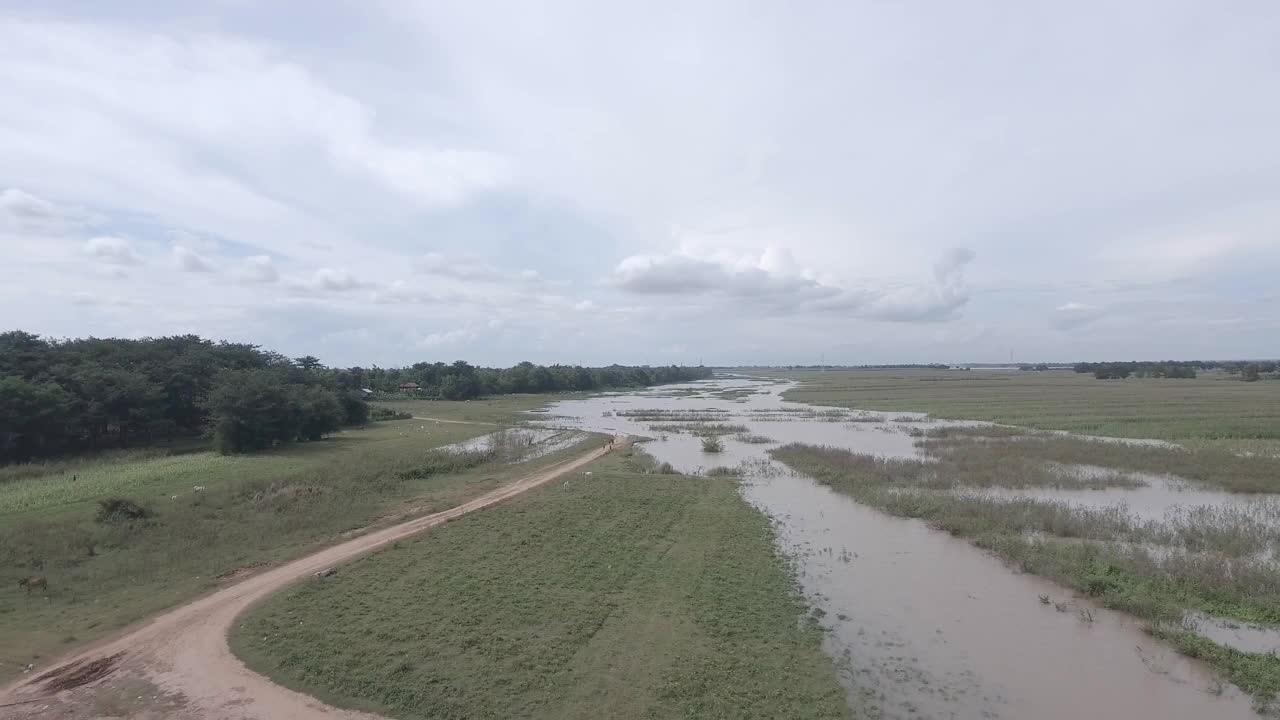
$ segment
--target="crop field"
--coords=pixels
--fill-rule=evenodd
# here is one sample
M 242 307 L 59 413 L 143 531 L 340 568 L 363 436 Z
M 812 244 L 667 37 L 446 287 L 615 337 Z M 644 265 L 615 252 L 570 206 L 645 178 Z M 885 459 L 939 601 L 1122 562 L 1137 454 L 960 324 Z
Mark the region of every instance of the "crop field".
M 847 371 L 789 371 L 774 373 L 802 381 L 800 386 L 783 394 L 786 399 L 807 403 L 872 410 L 925 412 L 937 417 L 988 421 L 1085 434 L 1178 441 L 1201 440 L 1226 440 L 1243 449 L 1280 450 L 1280 381 L 1245 382 L 1225 373 L 1203 373 L 1197 379 L 1157 379 L 1137 378 L 1103 381 L 1067 370 L 1040 372 L 901 370 L 851 370 Z
M 517 466 L 475 453 L 463 457 L 444 456 L 432 449 L 493 431 L 495 426 L 399 420 L 352 428 L 326 439 L 243 456 L 222 456 L 206 450 L 172 455 L 143 451 L 38 465 L 14 466 L 0 470 L 0 629 L 0 683 L 24 668 L 262 567 L 293 557 L 382 518 L 444 509 L 505 482 L 515 474 L 581 452 L 575 446 Z M 47 596 L 13 591 L 17 578 L 45 575 L 50 583 Z M 434 417 L 454 418 L 475 413 L 476 403 L 433 403 Z M 98 502 L 111 498 L 128 500 L 139 516 L 104 516 Z M 491 420 L 512 419 L 512 409 L 533 404 L 526 400 L 482 409 Z
M 548 718 L 835 718 L 849 715 L 833 665 L 820 649 L 822 632 L 799 598 L 786 562 L 776 554 L 770 521 L 740 498 L 734 480 L 646 473 L 635 458 L 617 452 L 591 465 L 591 471 L 441 527 L 345 567 L 334 577 L 308 582 L 270 598 L 244 616 L 232 639 L 232 649 L 253 668 L 281 682 L 340 706 L 369 709 L 397 718 L 539 717 Z

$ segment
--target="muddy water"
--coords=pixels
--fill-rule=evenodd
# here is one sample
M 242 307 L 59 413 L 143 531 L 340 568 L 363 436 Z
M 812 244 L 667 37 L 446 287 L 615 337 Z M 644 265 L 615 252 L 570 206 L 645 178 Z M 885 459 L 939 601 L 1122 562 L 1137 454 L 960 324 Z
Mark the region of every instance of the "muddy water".
M 783 402 L 779 396 L 787 385 L 731 378 L 664 388 L 663 393 L 621 394 L 558 403 L 549 409 L 546 425 L 656 437 L 645 450 L 688 473 L 747 461 L 754 470 L 741 487 L 746 498 L 774 518 L 783 551 L 796 558 L 801 586 L 827 629 L 825 648 L 838 662 L 851 703 L 863 716 L 889 718 L 1000 718 L 1050 720 L 1082 718 L 1171 719 L 1256 718 L 1248 698 L 1230 685 L 1223 687 L 1204 666 L 1180 656 L 1143 633 L 1136 620 L 1092 606 L 1045 580 L 1012 572 L 999 561 L 966 543 L 914 521 L 887 516 L 809 479 L 782 471 L 768 459 L 766 450 L 791 440 L 910 458 L 919 452 L 904 430 L 904 413 L 885 414 L 883 422 L 868 422 L 860 414 Z M 696 436 L 649 429 L 666 421 L 628 417 L 640 409 L 716 415 L 715 421 L 741 425 L 776 442 L 752 444 L 724 435 L 725 453 L 706 454 Z

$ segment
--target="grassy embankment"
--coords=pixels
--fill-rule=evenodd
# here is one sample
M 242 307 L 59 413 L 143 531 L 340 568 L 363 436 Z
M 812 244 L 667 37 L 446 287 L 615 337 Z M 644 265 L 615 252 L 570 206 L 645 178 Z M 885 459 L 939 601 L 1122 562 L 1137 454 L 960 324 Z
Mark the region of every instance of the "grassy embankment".
M 849 715 L 831 663 L 820 651 L 821 629 L 805 612 L 785 562 L 776 555 L 770 522 L 738 496 L 734 481 L 646 473 L 641 458 L 618 453 L 593 463 L 591 476 L 579 475 L 459 520 L 347 566 L 331 579 L 303 584 L 271 598 L 242 618 L 232 638 L 233 649 L 258 671 L 337 705 L 370 709 L 400 718 L 540 717 L 553 718 L 642 717 L 823 718 Z
M 785 393 L 785 399 L 806 403 L 873 410 L 926 412 L 936 417 L 981 420 L 1044 429 L 1129 438 L 1152 438 L 1183 442 L 1202 440 L 1231 441 L 1231 449 L 1258 449 L 1280 453 L 1280 381 L 1245 383 L 1226 373 L 1204 373 L 1197 379 L 1130 379 L 1107 382 L 1069 371 L 1027 372 L 903 370 L 858 370 L 854 371 L 788 371 L 781 374 L 801 381 L 801 385 Z
M 558 453 L 524 465 L 506 465 L 479 454 L 460 460 L 439 457 L 432 449 L 496 430 L 495 426 L 400 420 L 349 429 L 326 440 L 241 456 L 222 456 L 206 450 L 171 455 L 152 450 L 0 469 L 0 683 L 33 662 L 38 666 L 49 658 L 227 582 L 226 575 L 291 558 L 340 538 L 340 534 L 397 513 L 434 511 L 450 507 L 525 472 L 576 451 Z M 518 410 L 542 405 L 545 395 L 459 403 L 429 403 L 431 417 L 510 422 Z M 97 522 L 98 500 L 125 497 L 151 511 L 150 519 Z M 45 575 L 50 583 L 47 599 L 39 593 L 28 596 L 15 586 L 18 578 Z

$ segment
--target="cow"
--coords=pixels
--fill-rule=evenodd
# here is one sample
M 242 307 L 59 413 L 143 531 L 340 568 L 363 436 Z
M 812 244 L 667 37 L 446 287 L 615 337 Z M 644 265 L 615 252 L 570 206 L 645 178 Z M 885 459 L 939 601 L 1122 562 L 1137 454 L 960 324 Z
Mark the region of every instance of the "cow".
M 18 587 L 26 587 L 28 596 L 33 589 L 40 589 L 43 593 L 47 593 L 48 587 L 48 582 L 46 577 L 42 576 L 30 576 L 32 577 L 23 578 L 18 581 Z

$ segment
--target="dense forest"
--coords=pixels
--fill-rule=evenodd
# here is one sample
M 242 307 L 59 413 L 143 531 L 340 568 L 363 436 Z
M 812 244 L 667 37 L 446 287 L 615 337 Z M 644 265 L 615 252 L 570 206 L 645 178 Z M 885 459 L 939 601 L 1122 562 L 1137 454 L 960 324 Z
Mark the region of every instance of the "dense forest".
M 52 340 L 22 331 L 0 333 L 0 464 L 110 448 L 133 447 L 208 435 L 222 452 L 247 452 L 284 443 L 319 439 L 345 425 L 363 423 L 369 418 L 369 397 L 408 397 L 462 399 L 513 392 L 535 393 L 643 386 L 709 377 L 707 368 L 537 366 L 527 362 L 508 369 L 479 368 L 466 363 L 419 363 L 403 369 L 328 368 L 311 355 L 294 359 L 248 344 L 211 341 L 190 335 L 132 340 L 99 338 Z

